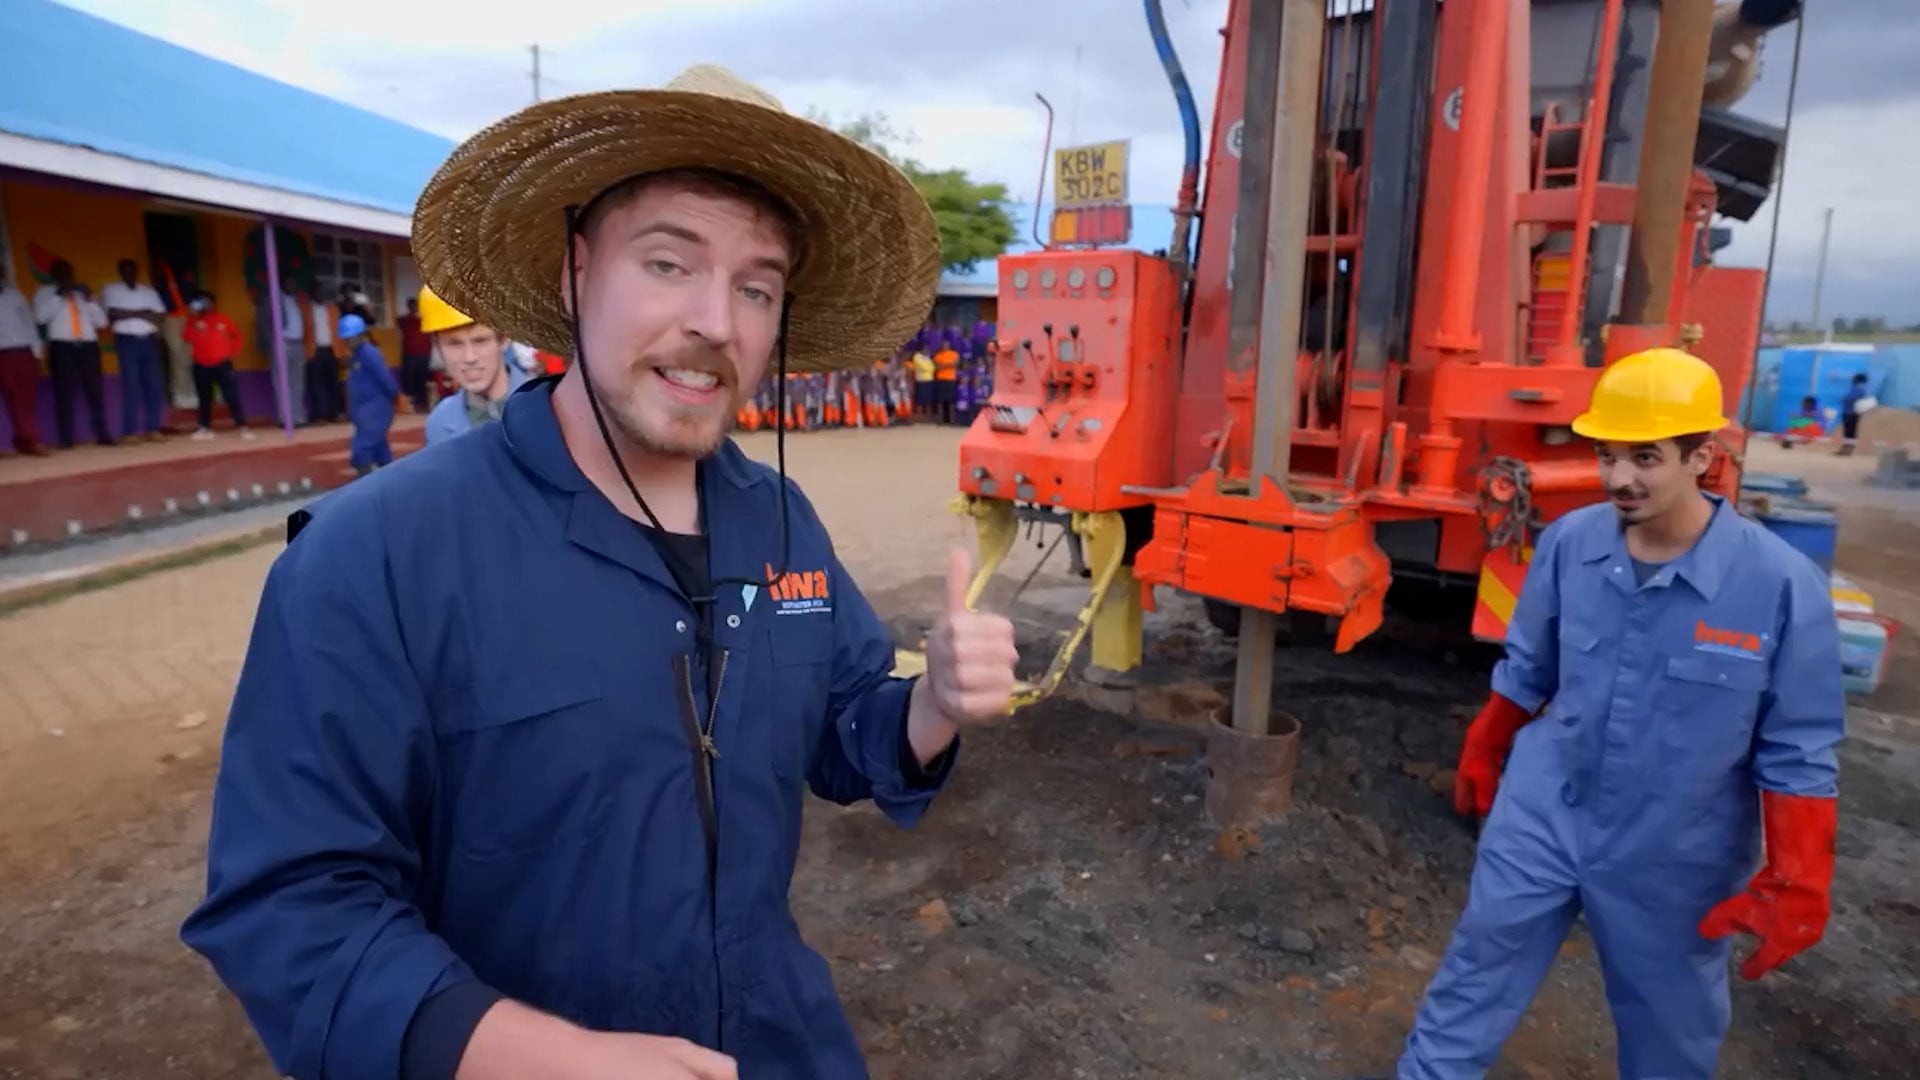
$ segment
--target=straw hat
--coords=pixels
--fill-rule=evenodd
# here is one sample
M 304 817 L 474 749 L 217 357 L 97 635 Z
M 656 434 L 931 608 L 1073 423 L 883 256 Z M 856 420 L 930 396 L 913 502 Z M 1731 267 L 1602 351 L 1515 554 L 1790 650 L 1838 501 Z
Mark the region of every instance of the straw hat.
M 884 158 L 811 120 L 785 113 L 776 99 L 722 68 L 703 64 L 689 68 L 662 89 L 611 91 L 543 101 L 486 128 L 455 149 L 423 191 L 413 216 L 413 252 L 426 285 L 460 311 L 540 350 L 572 357 L 573 337 L 562 294 L 566 207 L 583 207 L 604 190 L 638 174 L 678 168 L 707 168 L 750 179 L 785 201 L 801 223 L 801 252 L 790 281 L 788 367 L 795 372 L 863 367 L 892 352 L 925 323 L 941 270 L 940 241 L 930 208 L 905 175 Z

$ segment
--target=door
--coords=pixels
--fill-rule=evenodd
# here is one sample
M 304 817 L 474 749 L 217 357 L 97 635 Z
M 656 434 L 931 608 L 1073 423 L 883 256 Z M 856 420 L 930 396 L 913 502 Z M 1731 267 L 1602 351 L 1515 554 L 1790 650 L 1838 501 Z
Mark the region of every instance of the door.
M 189 214 L 149 211 L 144 218 L 148 258 L 148 280 L 160 295 L 170 314 L 184 316 L 186 305 L 203 285 L 198 250 L 198 221 Z M 162 356 L 168 393 L 174 407 L 183 408 L 193 405 L 196 399 L 192 383 L 190 354 L 180 332 L 183 324 L 177 319 L 168 319 L 164 331 L 166 347 Z
M 171 312 L 178 313 L 201 286 L 197 231 L 197 223 L 191 215 L 154 211 L 145 213 L 145 227 L 149 265 L 149 279 Z

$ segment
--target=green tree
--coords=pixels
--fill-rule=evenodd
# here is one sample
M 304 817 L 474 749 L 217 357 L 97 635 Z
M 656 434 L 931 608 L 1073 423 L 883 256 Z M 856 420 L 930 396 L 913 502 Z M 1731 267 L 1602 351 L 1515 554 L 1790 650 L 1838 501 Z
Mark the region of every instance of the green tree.
M 887 158 L 907 175 L 931 207 L 941 238 L 943 263 L 947 269 L 963 273 L 970 271 L 979 261 L 1000 256 L 1015 239 L 1015 227 L 1006 207 L 1010 196 L 1004 184 L 975 182 L 964 169 L 930 169 L 903 151 L 915 141 L 914 135 L 897 130 L 884 113 L 868 113 L 837 124 L 825 113 L 809 110 L 809 117 Z

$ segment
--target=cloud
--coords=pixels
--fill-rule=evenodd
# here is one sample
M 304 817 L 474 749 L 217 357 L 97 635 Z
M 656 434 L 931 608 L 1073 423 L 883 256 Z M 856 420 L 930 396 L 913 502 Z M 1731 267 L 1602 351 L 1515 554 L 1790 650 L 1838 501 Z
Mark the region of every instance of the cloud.
M 763 85 L 796 112 L 812 106 L 843 117 L 879 110 L 917 138 L 908 151 L 931 166 L 964 168 L 1030 201 L 1038 175 L 1046 117 L 1034 94 L 1045 94 L 1056 108 L 1055 144 L 1131 138 L 1134 201 L 1169 204 L 1175 196 L 1181 152 L 1178 116 L 1138 4 L 1125 0 L 673 0 L 489 0 L 168 0 L 67 0 L 77 8 L 457 139 L 531 100 L 529 44 L 540 43 L 545 94 L 659 84 L 696 59 L 724 63 Z M 1920 4 L 1899 0 L 1819 0 L 1809 5 L 1773 288 L 1775 318 L 1806 315 L 1824 207 L 1837 208 L 1824 310 L 1920 320 L 1920 216 L 1907 209 L 1920 178 L 1920 51 Z M 1167 20 L 1209 133 L 1227 0 L 1165 0 Z M 1761 81 L 1736 111 L 1776 123 L 1784 116 L 1795 30 L 1787 27 L 1767 40 Z M 1765 262 L 1772 204 L 1736 231 L 1724 261 L 1757 266 Z

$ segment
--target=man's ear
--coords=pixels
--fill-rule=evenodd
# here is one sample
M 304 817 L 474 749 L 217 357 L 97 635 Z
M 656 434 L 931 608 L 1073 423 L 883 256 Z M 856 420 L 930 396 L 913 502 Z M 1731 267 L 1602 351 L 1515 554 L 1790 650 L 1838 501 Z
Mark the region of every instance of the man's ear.
M 1702 479 L 1711 466 L 1716 452 L 1717 442 L 1711 438 L 1694 450 L 1689 459 L 1689 465 L 1696 479 Z

